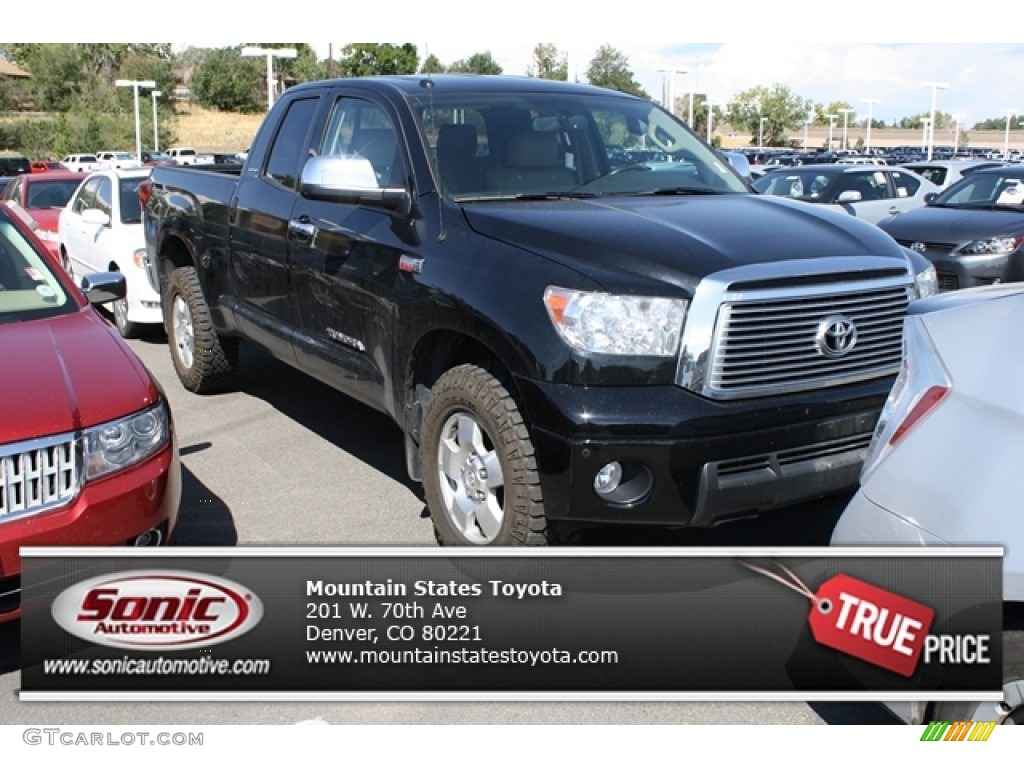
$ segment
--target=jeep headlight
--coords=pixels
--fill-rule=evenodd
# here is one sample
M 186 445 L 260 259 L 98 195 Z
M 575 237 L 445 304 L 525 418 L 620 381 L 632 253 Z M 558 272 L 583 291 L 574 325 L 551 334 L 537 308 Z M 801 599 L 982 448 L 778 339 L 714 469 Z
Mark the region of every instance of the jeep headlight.
M 89 481 L 145 460 L 165 446 L 170 434 L 168 411 L 163 400 L 157 405 L 127 417 L 87 429 L 84 434 L 85 456 L 85 480 Z
M 677 354 L 688 302 L 682 299 L 617 295 L 602 293 L 578 291 L 551 286 L 545 291 L 544 302 L 551 320 L 562 339 L 573 348 L 588 353 L 616 355 L 669 357 Z

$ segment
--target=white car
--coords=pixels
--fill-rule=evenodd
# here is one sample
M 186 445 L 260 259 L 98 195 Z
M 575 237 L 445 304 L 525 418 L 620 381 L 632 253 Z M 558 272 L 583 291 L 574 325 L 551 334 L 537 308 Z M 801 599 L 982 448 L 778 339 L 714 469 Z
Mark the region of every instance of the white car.
M 99 171 L 88 176 L 79 187 L 67 205 L 60 213 L 58 223 L 62 261 L 74 278 L 95 272 L 116 271 L 125 274 L 127 289 L 126 297 L 113 303 L 112 308 L 116 326 L 123 337 L 130 337 L 140 334 L 143 325 L 162 323 L 160 296 L 150 285 L 146 275 L 144 261 L 146 252 L 138 190 L 139 184 L 148 177 L 151 169 L 139 169 Z
M 954 160 L 938 160 L 907 163 L 902 166 L 915 172 L 944 189 L 969 174 L 985 168 L 996 167 L 1003 165 L 1002 160 L 970 159 L 958 159 Z
M 829 205 L 875 224 L 889 217 L 925 205 L 929 195 L 937 195 L 941 188 L 907 169 L 889 166 L 834 164 L 809 164 L 773 172 L 755 181 L 752 186 L 760 193 L 786 197 L 806 203 Z
M 132 154 L 125 151 L 104 150 L 97 153 L 97 158 L 104 169 L 120 169 L 139 168 L 143 167 L 143 163 Z
M 1020 352 L 1024 345 L 1024 283 L 960 290 L 912 303 L 905 322 L 904 365 L 885 406 L 862 471 L 861 486 L 841 516 L 833 532 L 832 545 L 1002 545 L 1004 549 L 1003 702 L 888 703 L 889 708 L 910 722 L 974 720 L 1024 724 L 1024 520 L 1020 508 L 1020 473 L 1024 465 L 1024 356 Z
M 89 173 L 105 168 L 104 164 L 97 159 L 96 155 L 90 154 L 71 154 L 64 157 L 61 162 L 68 170 L 81 173 Z

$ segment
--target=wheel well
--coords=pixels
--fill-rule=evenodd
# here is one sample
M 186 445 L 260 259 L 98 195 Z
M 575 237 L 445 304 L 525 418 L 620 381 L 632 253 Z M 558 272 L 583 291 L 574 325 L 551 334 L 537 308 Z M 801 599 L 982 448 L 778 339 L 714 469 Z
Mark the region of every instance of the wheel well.
M 475 364 L 487 369 L 501 380 L 512 395 L 516 396 L 508 368 L 494 351 L 478 340 L 460 333 L 440 331 L 428 335 L 420 340 L 411 357 L 406 376 L 405 399 L 405 436 L 407 469 L 411 478 L 418 481 L 422 477 L 419 455 L 420 431 L 423 413 L 431 387 L 445 371 L 462 364 Z
M 165 284 L 169 276 L 175 269 L 194 265 L 191 252 L 187 245 L 178 237 L 169 234 L 161 244 L 159 259 L 160 275 L 161 283 Z

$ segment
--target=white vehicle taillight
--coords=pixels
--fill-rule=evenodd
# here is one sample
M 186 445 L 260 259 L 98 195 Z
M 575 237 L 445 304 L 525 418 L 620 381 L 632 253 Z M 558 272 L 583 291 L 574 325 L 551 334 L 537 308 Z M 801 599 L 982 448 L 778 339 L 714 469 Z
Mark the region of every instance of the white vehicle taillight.
M 863 468 L 861 478 L 862 483 L 873 470 L 905 436 L 943 401 L 953 385 L 952 380 L 932 342 L 920 317 L 911 316 L 904 319 L 903 358 L 901 369 L 882 411 Z

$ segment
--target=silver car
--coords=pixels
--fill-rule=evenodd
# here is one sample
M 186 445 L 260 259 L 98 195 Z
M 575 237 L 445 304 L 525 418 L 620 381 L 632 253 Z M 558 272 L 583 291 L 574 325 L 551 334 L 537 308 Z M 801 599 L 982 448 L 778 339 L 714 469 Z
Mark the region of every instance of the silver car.
M 885 405 L 862 471 L 861 486 L 838 521 L 832 537 L 832 545 L 1002 545 L 1005 549 L 1004 565 L 1003 702 L 890 703 L 889 708 L 910 722 L 974 720 L 1024 724 L 1024 520 L 1020 508 L 1020 473 L 1024 467 L 1024 326 L 1024 284 L 1007 284 L 948 293 L 914 302 L 905 321 L 904 366 Z

